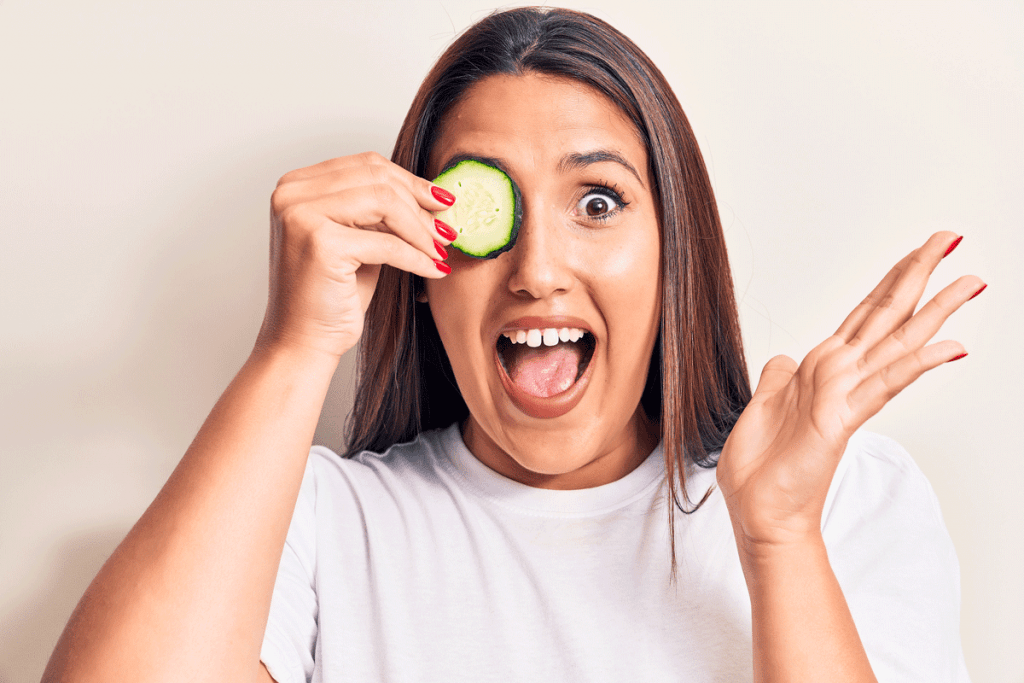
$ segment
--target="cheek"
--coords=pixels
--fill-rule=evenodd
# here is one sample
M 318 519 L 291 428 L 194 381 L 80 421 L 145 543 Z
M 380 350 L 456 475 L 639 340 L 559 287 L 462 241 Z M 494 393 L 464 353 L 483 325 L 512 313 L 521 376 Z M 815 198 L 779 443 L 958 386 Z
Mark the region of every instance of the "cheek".
M 660 235 L 656 226 L 638 226 L 624 239 L 619 239 L 611 244 L 597 245 L 587 253 L 582 266 L 588 271 L 589 279 L 598 298 L 605 303 L 603 314 L 612 322 L 613 317 L 620 320 L 629 319 L 639 326 L 635 331 L 639 332 L 649 326 L 644 323 L 657 313 L 661 290 L 661 256 Z
M 466 363 L 467 359 L 474 360 L 480 346 L 477 342 L 484 328 L 485 317 L 495 294 L 495 278 L 489 263 L 463 257 L 456 264 L 453 257 L 449 261 L 453 266 L 453 272 L 441 280 L 431 280 L 426 283 L 426 290 L 432 316 L 453 367 L 457 368 Z

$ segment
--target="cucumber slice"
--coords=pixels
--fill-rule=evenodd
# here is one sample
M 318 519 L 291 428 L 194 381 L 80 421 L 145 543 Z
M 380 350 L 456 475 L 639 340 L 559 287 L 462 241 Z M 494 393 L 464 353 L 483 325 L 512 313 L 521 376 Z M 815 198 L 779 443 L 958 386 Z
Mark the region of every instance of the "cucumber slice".
M 472 257 L 484 259 L 496 257 L 513 247 L 522 221 L 522 202 L 520 190 L 513 180 L 500 169 L 477 160 L 471 159 L 462 161 L 439 175 L 432 183 L 454 194 L 457 200 L 452 207 L 435 215 L 450 226 L 458 233 L 458 237 L 452 244 L 462 252 Z

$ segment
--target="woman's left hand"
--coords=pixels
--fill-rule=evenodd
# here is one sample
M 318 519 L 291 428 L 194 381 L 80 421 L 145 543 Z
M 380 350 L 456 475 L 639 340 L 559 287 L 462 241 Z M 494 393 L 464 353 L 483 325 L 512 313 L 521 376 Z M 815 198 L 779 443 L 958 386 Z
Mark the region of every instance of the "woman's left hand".
M 811 351 L 799 366 L 789 357 L 777 356 L 766 364 L 755 392 L 724 446 L 717 468 L 717 480 L 725 498 L 742 555 L 810 541 L 820 542 L 820 525 L 826 495 L 840 459 L 853 432 L 921 374 L 964 354 L 963 346 L 953 340 L 927 344 L 950 315 L 985 287 L 977 276 L 962 276 L 914 313 L 931 273 L 955 244 L 956 234 L 941 231 L 897 264 L 830 338 Z

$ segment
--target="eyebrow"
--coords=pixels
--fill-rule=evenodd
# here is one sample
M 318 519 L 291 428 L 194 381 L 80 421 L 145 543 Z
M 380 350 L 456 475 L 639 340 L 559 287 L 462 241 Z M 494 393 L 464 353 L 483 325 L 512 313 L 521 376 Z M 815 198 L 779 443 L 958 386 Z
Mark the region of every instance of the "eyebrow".
M 579 170 L 596 163 L 611 162 L 621 165 L 636 177 L 641 186 L 645 186 L 638 172 L 624 157 L 614 150 L 604 149 L 600 149 L 585 153 L 570 153 L 564 156 L 559 164 L 559 171 Z
M 600 149 L 584 153 L 570 153 L 563 156 L 559 163 L 559 171 L 563 172 L 583 169 L 593 164 L 610 162 L 619 164 L 631 173 L 637 179 L 641 186 L 646 187 L 637 170 L 622 155 L 615 151 L 607 149 Z M 452 168 L 459 163 L 466 160 L 475 160 L 496 167 L 508 174 L 507 163 L 502 158 L 489 157 L 465 153 L 459 153 L 447 160 L 442 169 L 442 173 Z

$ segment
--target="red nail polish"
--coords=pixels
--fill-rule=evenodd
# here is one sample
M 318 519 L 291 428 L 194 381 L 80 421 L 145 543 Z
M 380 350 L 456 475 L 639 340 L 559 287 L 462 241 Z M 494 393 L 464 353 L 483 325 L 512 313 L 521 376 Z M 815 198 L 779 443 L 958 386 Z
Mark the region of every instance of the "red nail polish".
M 976 291 L 968 300 L 968 301 L 976 297 L 981 293 L 987 288 L 987 284 L 984 284 L 981 288 Z
M 457 198 L 454 195 L 440 187 L 432 186 L 431 191 L 432 195 L 438 200 L 448 206 L 452 206 Z
M 447 264 L 439 260 L 434 260 L 435 264 L 438 270 L 446 275 L 451 273 L 451 267 Z
M 944 254 L 943 257 L 944 259 L 947 256 L 959 245 L 963 238 L 963 236 L 959 236 L 956 240 L 953 241 Z
M 457 233 L 445 223 L 435 218 L 434 221 L 435 227 L 438 233 L 444 238 L 450 242 L 455 241 L 458 237 Z
M 965 352 L 964 352 L 950 359 L 946 362 L 950 362 L 958 360 L 963 358 L 969 355 Z
M 441 243 L 434 239 L 434 245 L 437 252 L 441 257 L 442 259 L 446 259 L 448 256 L 448 252 Z

